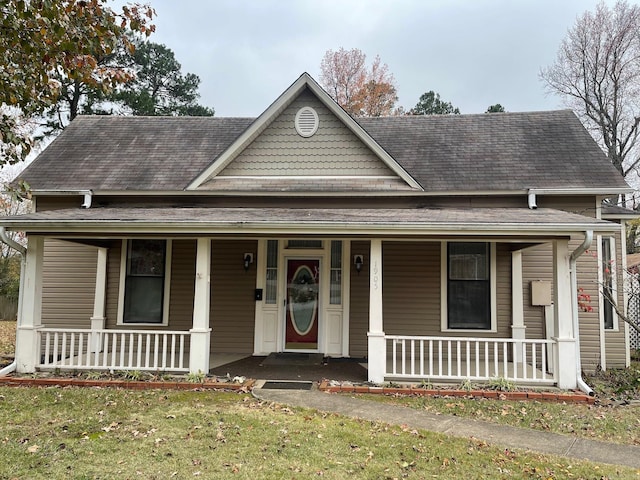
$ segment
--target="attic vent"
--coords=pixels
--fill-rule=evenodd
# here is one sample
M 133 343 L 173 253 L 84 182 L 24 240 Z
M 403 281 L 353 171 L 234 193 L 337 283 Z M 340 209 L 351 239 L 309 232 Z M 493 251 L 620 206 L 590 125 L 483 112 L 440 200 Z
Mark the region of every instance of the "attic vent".
M 295 127 L 298 134 L 303 137 L 310 137 L 316 133 L 319 123 L 318 113 L 312 107 L 302 107 L 297 113 L 295 119 Z

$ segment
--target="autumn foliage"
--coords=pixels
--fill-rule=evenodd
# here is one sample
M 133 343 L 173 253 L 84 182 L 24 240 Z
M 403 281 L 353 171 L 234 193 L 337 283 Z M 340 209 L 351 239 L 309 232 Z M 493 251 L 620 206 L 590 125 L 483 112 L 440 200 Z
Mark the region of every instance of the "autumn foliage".
M 366 55 L 360 50 L 356 48 L 347 51 L 341 47 L 338 51 L 328 50 L 325 54 L 321 63 L 320 83 L 336 102 L 350 114 L 356 116 L 379 117 L 393 114 L 395 106 L 398 99 L 394 76 L 389 72 L 387 64 L 383 64 L 377 55 L 369 69 L 366 65 Z
M 14 117 L 5 113 L 11 109 L 19 109 L 22 115 L 28 118 L 41 113 L 49 106 L 57 101 L 61 84 L 56 78 L 61 76 L 106 90 L 131 79 L 126 71 L 101 66 L 101 60 L 112 53 L 121 45 L 132 49 L 132 44 L 128 37 L 131 32 L 148 36 L 155 28 L 149 23 L 154 15 L 153 8 L 135 4 L 123 7 L 118 13 L 107 6 L 107 0 L 45 0 L 34 2 L 23 0 L 8 0 L 0 4 L 0 120 L 0 150 L 2 163 L 13 163 L 25 157 L 30 149 L 29 139 L 17 131 Z

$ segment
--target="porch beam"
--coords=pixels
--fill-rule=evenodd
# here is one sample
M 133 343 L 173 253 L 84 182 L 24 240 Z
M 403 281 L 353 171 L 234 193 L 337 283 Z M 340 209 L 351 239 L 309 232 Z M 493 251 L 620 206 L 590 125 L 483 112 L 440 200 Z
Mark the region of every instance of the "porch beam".
M 207 374 L 209 371 L 210 337 L 211 330 L 209 322 L 210 318 L 210 280 L 211 258 L 211 238 L 197 238 L 197 244 L 194 300 L 193 323 L 190 332 L 191 337 L 189 359 L 189 372 L 194 373 L 201 372 Z
M 40 236 L 29 236 L 24 271 L 23 291 L 21 295 L 21 303 L 19 310 L 18 324 L 15 350 L 18 373 L 34 373 L 39 360 L 40 351 L 38 340 L 38 330 L 42 325 L 42 281 L 44 246 L 44 238 Z
M 383 383 L 386 369 L 386 347 L 383 326 L 383 302 L 382 293 L 383 283 L 382 260 L 382 239 L 372 239 L 370 243 L 370 264 L 369 269 L 370 273 L 369 298 L 369 330 L 367 334 L 368 338 L 368 381 L 375 383 Z
M 576 345 L 573 329 L 572 308 L 572 295 L 577 295 L 571 289 L 568 240 L 554 240 L 553 248 L 554 276 L 553 280 L 554 292 L 554 339 L 557 343 L 555 363 L 558 387 L 564 389 L 573 389 L 577 388 Z

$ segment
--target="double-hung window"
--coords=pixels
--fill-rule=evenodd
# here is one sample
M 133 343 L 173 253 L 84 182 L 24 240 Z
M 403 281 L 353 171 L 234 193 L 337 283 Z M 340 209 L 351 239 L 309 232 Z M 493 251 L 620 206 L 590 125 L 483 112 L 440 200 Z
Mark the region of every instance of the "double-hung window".
M 167 274 L 168 244 L 167 240 L 147 239 L 132 239 L 123 242 L 123 250 L 121 284 L 120 307 L 121 323 L 156 324 L 166 324 L 165 305 L 165 290 Z
M 494 330 L 494 302 L 495 276 L 492 272 L 494 263 L 492 257 L 492 244 L 485 242 L 446 242 L 443 246 L 442 252 L 443 256 L 443 330 Z

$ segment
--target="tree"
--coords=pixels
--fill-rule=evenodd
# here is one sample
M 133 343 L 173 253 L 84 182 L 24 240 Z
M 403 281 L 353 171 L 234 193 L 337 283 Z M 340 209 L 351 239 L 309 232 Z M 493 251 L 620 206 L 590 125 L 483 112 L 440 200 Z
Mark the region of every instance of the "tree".
M 500 104 L 499 103 L 494 105 L 489 106 L 485 112 L 486 113 L 504 113 L 505 111 L 504 107 Z
M 320 83 L 334 100 L 351 115 L 374 117 L 392 115 L 398 98 L 395 81 L 386 64 L 382 64 L 378 55 L 369 70 L 366 66 L 366 55 L 360 50 L 356 48 L 347 51 L 341 47 L 338 51 L 328 50 L 321 61 Z
M 20 262 L 20 255 L 14 250 L 4 243 L 0 243 L 0 297 L 8 298 L 14 301 L 18 299 L 21 269 Z M 0 216 L 7 216 L 23 214 L 28 212 L 30 208 L 30 202 L 24 201 L 8 188 L 8 184 L 18 171 L 15 167 L 6 167 L 0 173 L 0 184 L 3 188 L 0 194 Z M 26 236 L 24 232 L 17 232 L 7 231 L 6 233 L 9 238 L 18 243 L 26 247 Z
M 128 58 L 136 78 L 119 87 L 108 99 L 122 105 L 134 115 L 214 116 L 214 110 L 198 104 L 200 78 L 194 74 L 188 73 L 184 75 L 181 72 L 181 65 L 176 59 L 173 51 L 164 45 L 148 42 L 137 42 L 135 52 Z
M 409 113 L 413 115 L 435 115 L 456 114 L 460 114 L 460 110 L 452 105 L 450 102 L 445 102 L 440 99 L 440 95 L 433 91 L 429 91 L 421 95 L 417 104 Z
M 155 13 L 152 8 L 136 4 L 123 7 L 119 13 L 106 6 L 107 0 L 42 0 L 37 2 L 24 0 L 4 0 L 0 5 L 0 107 L 0 140 L 2 157 L 0 164 L 13 163 L 25 158 L 31 149 L 32 142 L 29 136 L 20 130 L 15 116 L 7 113 L 7 109 L 18 109 L 23 117 L 28 119 L 42 114 L 47 108 L 56 103 L 62 86 L 56 75 L 107 90 L 129 79 L 123 71 L 100 66 L 99 61 L 114 52 L 120 42 L 131 48 L 125 33 L 130 31 L 148 35 L 155 29 L 149 22 Z
M 549 92 L 560 95 L 569 107 L 575 110 L 585 125 L 604 148 L 611 162 L 624 177 L 637 168 L 640 161 L 637 145 L 640 116 L 640 31 L 640 6 L 630 5 L 624 0 L 620 0 L 610 9 L 603 1 L 596 7 L 595 12 L 586 12 L 579 16 L 561 44 L 554 63 L 541 71 L 540 76 Z

